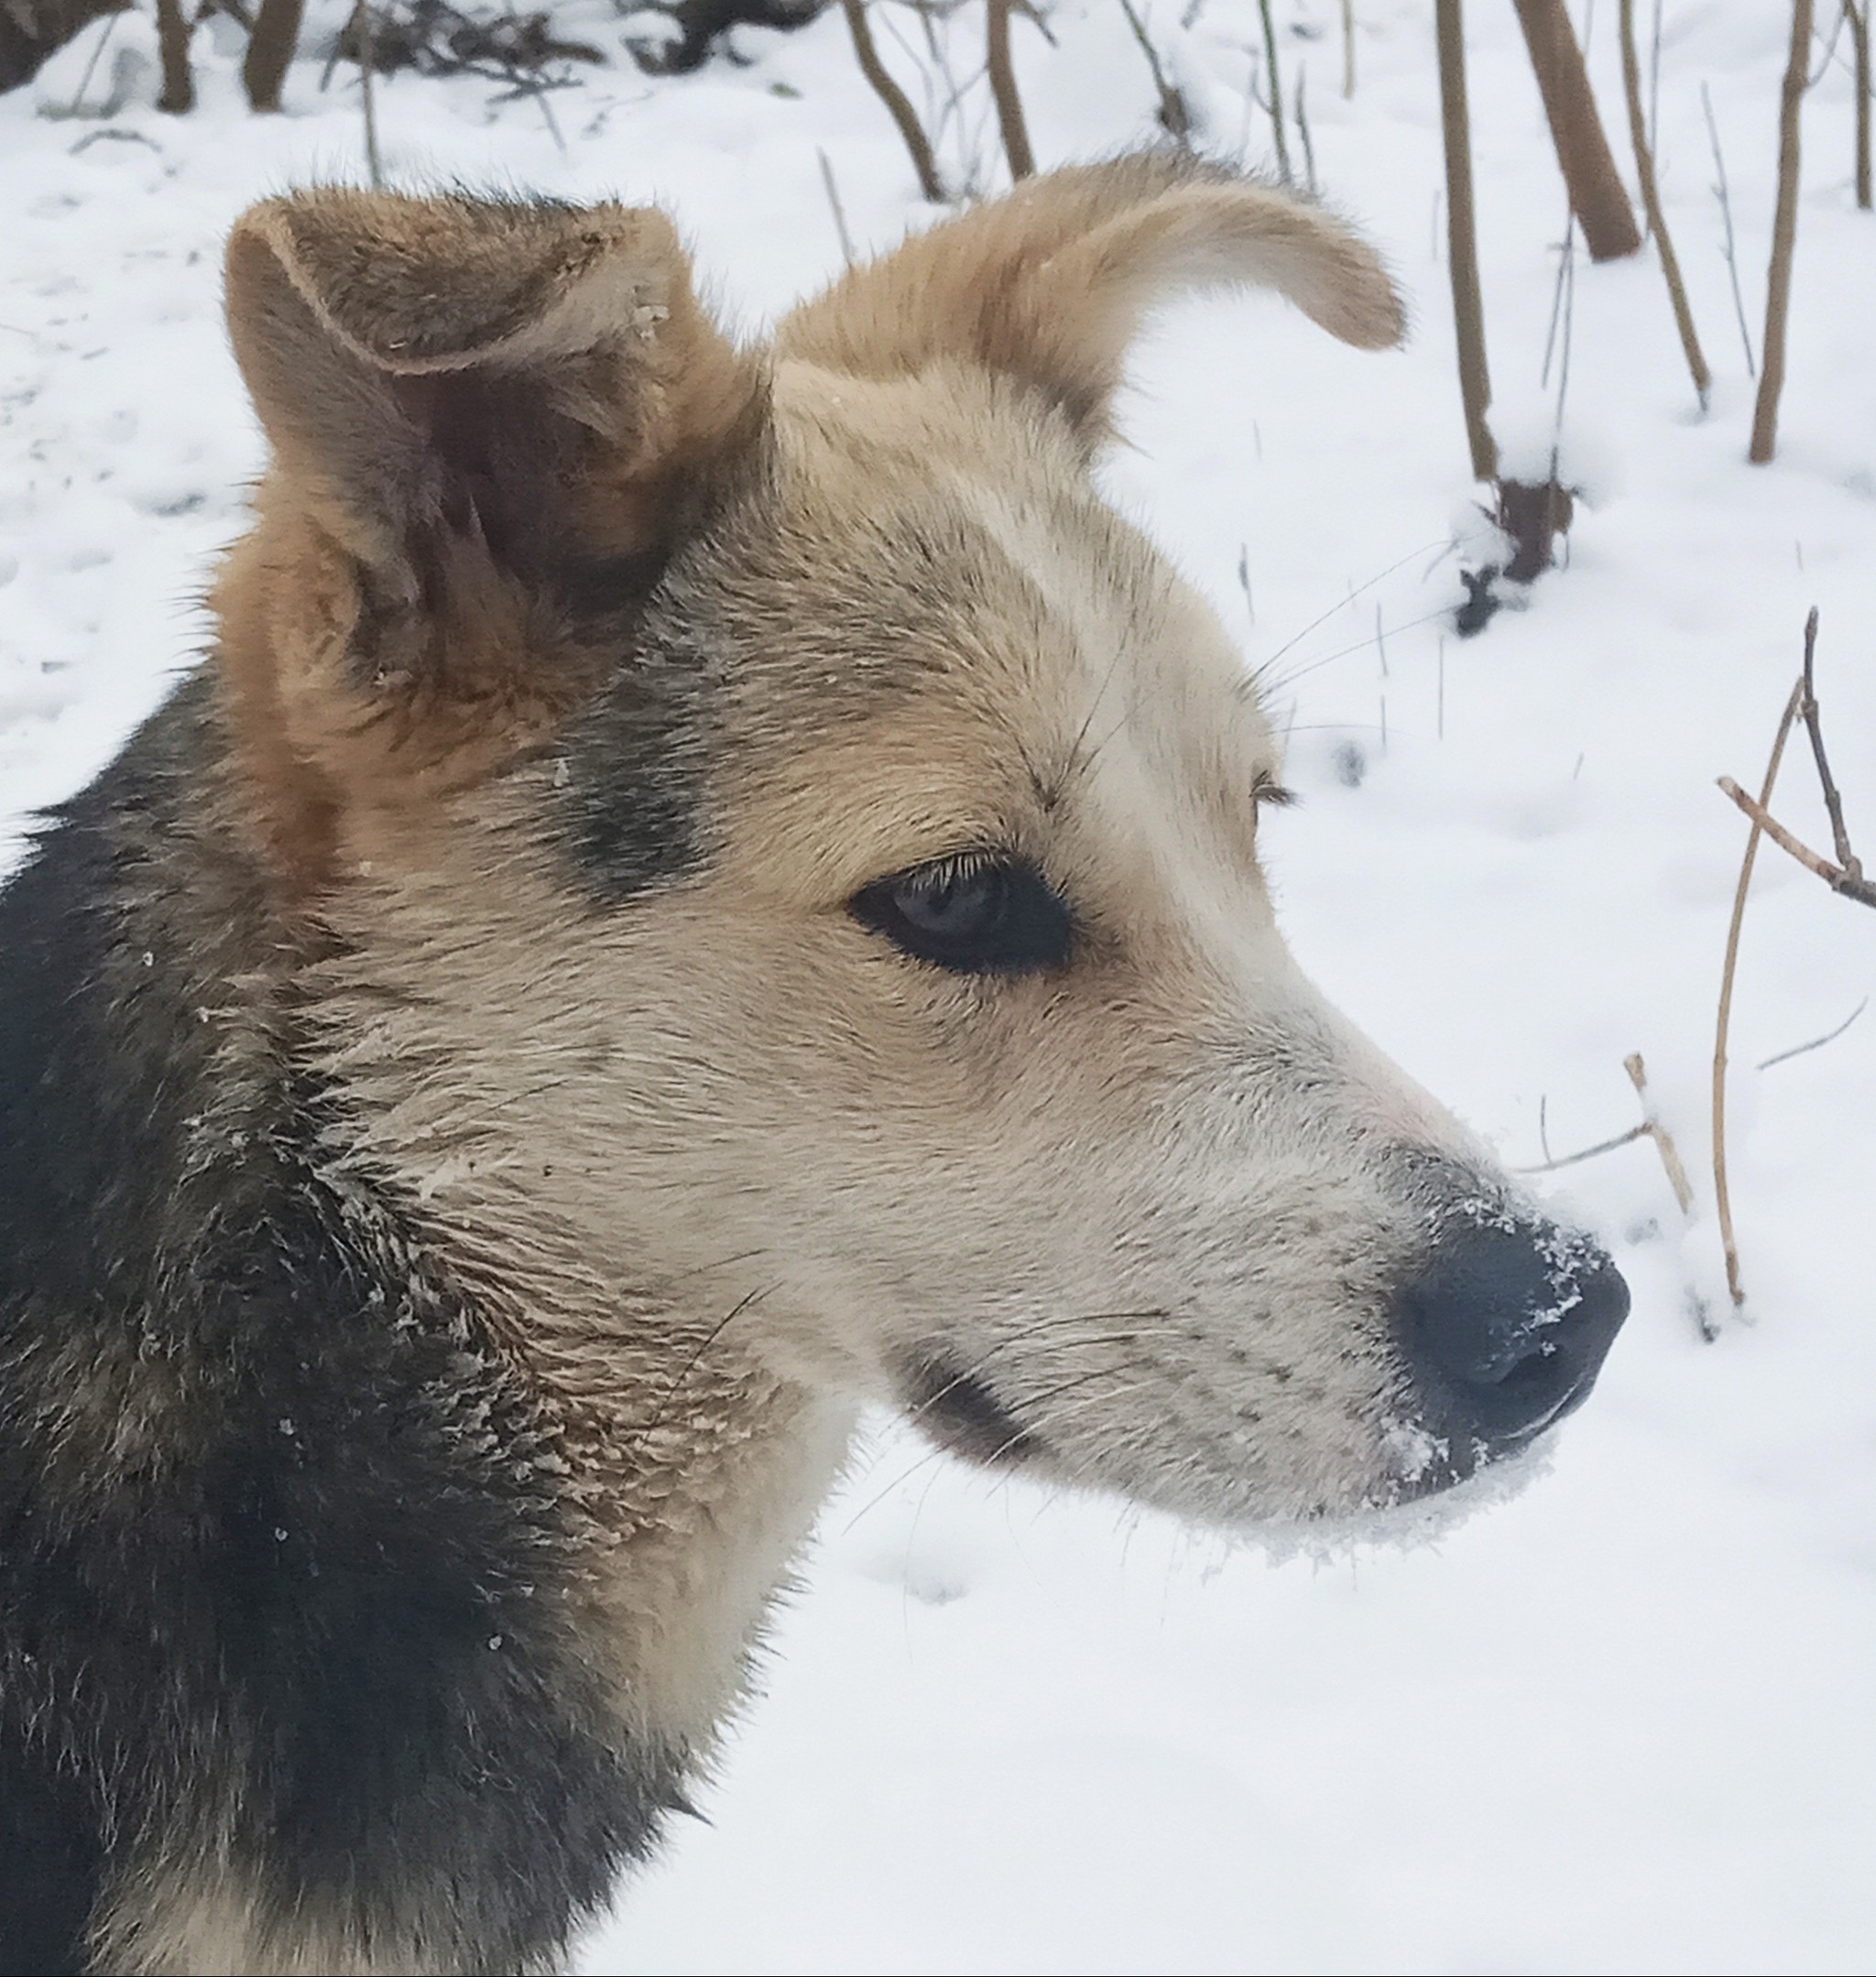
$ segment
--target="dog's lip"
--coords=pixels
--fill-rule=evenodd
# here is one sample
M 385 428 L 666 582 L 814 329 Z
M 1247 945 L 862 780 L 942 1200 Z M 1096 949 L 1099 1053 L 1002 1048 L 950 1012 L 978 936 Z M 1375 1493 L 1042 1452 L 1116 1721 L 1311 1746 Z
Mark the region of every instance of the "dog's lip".
M 960 1364 L 941 1347 L 926 1347 L 906 1357 L 897 1381 L 903 1408 L 911 1422 L 941 1447 L 979 1465 L 1013 1468 L 1046 1453 L 1046 1444 L 997 1396 L 978 1371 Z

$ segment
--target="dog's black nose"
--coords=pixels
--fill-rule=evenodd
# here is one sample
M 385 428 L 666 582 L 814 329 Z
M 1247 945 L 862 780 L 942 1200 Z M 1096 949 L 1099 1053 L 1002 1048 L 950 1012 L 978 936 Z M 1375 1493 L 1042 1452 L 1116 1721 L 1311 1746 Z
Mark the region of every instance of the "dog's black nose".
M 1630 1307 L 1629 1288 L 1609 1257 L 1589 1240 L 1495 1205 L 1473 1204 L 1441 1217 L 1427 1266 L 1401 1292 L 1396 1308 L 1401 1337 L 1437 1425 L 1489 1445 L 1516 1445 L 1560 1417 L 1586 1396 Z

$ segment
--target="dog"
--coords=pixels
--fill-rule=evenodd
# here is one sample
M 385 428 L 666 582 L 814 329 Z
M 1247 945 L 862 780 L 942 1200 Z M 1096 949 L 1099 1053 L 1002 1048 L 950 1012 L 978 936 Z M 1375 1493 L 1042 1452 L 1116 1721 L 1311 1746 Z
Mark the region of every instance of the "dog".
M 502 1972 L 551 1969 L 685 1795 L 747 1686 L 752 1644 L 868 1403 L 897 1406 L 943 1448 L 1224 1526 L 1339 1519 L 1424 1497 L 1530 1444 L 1587 1393 L 1629 1301 L 1607 1255 L 1524 1203 L 1478 1145 L 1326 1005 L 1285 953 L 1259 868 L 1259 814 L 1285 798 L 1275 744 L 1238 658 L 1208 610 L 1091 482 L 1133 332 L 1179 291 L 1263 283 L 1354 346 L 1394 344 L 1402 311 L 1376 254 L 1324 211 L 1194 158 L 1151 152 L 1038 177 L 850 271 L 753 350 L 734 347 L 700 307 L 671 223 L 654 210 L 313 189 L 254 206 L 230 237 L 228 326 L 270 450 L 251 526 L 218 572 L 213 648 L 94 783 L 55 814 L 0 899 L 0 1967 L 9 1972 Z

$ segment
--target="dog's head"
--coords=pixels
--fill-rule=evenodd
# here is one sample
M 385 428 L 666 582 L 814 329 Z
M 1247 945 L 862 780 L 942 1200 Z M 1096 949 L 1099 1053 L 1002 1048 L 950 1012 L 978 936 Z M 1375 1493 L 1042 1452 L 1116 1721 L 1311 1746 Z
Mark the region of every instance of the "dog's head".
M 318 974 L 326 1059 L 367 1156 L 408 1188 L 469 1269 L 535 1306 L 580 1305 L 586 1359 L 642 1351 L 648 1309 L 667 1313 L 685 1344 L 807 1387 L 894 1401 L 949 1447 L 1227 1522 L 1329 1514 L 1423 1494 L 1530 1440 L 1586 1393 L 1627 1305 L 1608 1259 L 1522 1206 L 1477 1145 L 1323 1002 L 1286 954 L 1259 867 L 1259 814 L 1283 797 L 1277 750 L 1237 653 L 1206 608 L 1089 481 L 1129 339 L 1144 313 L 1182 287 L 1262 281 L 1352 344 L 1395 342 L 1400 308 L 1373 254 L 1321 213 L 1211 169 L 1156 155 L 1054 174 L 920 236 L 787 318 L 766 351 L 735 351 L 700 311 L 671 227 L 657 213 L 316 191 L 256 208 L 230 248 L 230 320 L 275 463 L 221 590 L 226 705 L 283 890 L 335 936 Z

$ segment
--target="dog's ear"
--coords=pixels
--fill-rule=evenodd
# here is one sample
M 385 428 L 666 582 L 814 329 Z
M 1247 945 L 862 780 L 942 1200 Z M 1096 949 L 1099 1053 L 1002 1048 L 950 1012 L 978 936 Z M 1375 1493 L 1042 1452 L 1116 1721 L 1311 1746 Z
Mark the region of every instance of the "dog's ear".
M 346 518 L 350 546 L 389 575 L 421 559 L 423 541 L 435 532 L 476 532 L 503 560 L 524 570 L 578 552 L 602 557 L 654 549 L 677 528 L 684 486 L 748 419 L 760 382 L 703 313 L 671 222 L 658 211 L 425 197 L 324 188 L 260 203 L 236 223 L 227 254 L 227 309 L 234 348 L 284 479 L 322 486 Z
M 764 427 L 766 370 L 736 353 L 700 308 L 671 224 L 658 212 L 318 190 L 261 203 L 236 223 L 227 255 L 227 305 L 233 344 L 273 453 L 257 501 L 259 526 L 231 556 L 217 589 L 222 674 L 267 831 L 297 882 L 315 885 L 330 868 L 344 815 L 393 809 L 409 817 L 542 741 L 628 649 L 637 611 L 667 558 Z
M 1296 198 L 1183 154 L 1151 152 L 1053 172 L 911 239 L 880 259 L 854 270 L 783 322 L 776 341 L 781 355 L 867 377 L 908 376 L 946 360 L 974 362 L 1036 388 L 1064 412 L 1090 445 L 1104 438 L 1128 344 L 1154 306 L 1194 289 L 1261 284 L 1280 290 L 1338 339 L 1367 349 L 1398 343 L 1405 328 L 1402 305 L 1376 253 L 1335 219 Z

